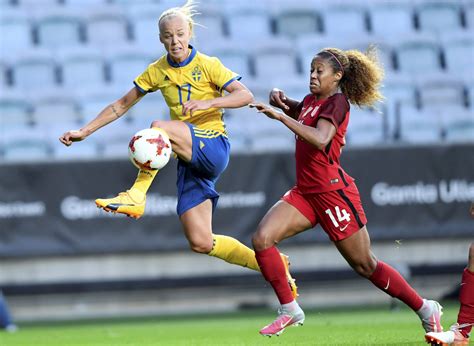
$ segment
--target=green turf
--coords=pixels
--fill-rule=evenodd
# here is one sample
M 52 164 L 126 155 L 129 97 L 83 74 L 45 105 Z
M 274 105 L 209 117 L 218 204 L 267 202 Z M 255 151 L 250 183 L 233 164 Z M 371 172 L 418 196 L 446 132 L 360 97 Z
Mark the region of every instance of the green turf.
M 196 316 L 161 318 L 141 320 L 106 322 L 29 325 L 22 325 L 16 334 L 0 333 L 0 346 L 31 346 L 108 345 L 112 346 L 131 345 L 141 346 L 156 345 L 302 345 L 426 345 L 423 341 L 424 334 L 417 316 L 406 308 L 392 313 L 387 307 L 377 309 L 344 311 L 307 311 L 305 326 L 296 328 L 289 328 L 279 337 L 266 338 L 258 335 L 258 329 L 276 317 L 273 312 L 253 312 L 214 316 Z M 457 305 L 445 306 L 443 319 L 445 327 L 455 321 Z

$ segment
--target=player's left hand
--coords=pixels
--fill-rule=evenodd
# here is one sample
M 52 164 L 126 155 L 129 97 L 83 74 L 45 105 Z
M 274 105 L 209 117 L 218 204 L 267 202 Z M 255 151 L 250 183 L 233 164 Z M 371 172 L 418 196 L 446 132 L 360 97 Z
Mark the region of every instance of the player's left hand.
M 277 120 L 281 120 L 283 116 L 283 114 L 277 111 L 272 107 L 266 104 L 257 102 L 259 103 L 253 103 L 249 104 L 250 109 L 251 108 L 256 108 L 258 113 L 262 113 L 268 116 L 269 118 Z
M 192 116 L 194 111 L 201 110 L 205 110 L 211 108 L 211 101 L 213 100 L 192 100 L 185 102 L 182 107 L 182 114 L 185 115 L 189 112 L 191 117 Z

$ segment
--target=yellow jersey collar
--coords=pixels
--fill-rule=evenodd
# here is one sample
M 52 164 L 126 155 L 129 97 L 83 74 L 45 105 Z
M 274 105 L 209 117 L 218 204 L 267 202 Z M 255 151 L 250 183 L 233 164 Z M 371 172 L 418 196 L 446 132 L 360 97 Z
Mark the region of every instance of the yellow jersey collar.
M 188 48 L 191 49 L 191 54 L 183 61 L 179 63 L 174 62 L 170 57 L 169 53 L 168 55 L 167 53 L 167 61 L 170 66 L 176 68 L 183 67 L 189 64 L 193 59 L 196 56 L 197 52 L 191 45 L 188 45 Z

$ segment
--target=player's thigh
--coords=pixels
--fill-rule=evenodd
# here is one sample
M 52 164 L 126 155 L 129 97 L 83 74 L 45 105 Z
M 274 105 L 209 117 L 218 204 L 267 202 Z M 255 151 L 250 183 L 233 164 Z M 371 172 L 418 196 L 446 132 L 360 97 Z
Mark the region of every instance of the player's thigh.
M 252 239 L 255 250 L 262 250 L 272 246 L 284 239 L 306 230 L 312 227 L 311 223 L 300 211 L 290 204 L 282 200 L 280 200 L 270 209 L 261 221 Z
M 183 226 L 184 233 L 193 251 L 204 253 L 209 253 L 212 249 L 213 244 L 212 231 L 212 203 L 210 199 L 208 199 L 198 205 L 186 211 L 180 216 L 180 220 Z
M 185 123 L 181 121 L 171 120 L 172 121 L 157 120 L 152 123 L 152 127 L 157 127 L 161 128 L 166 131 L 170 139 L 172 146 L 173 151 L 175 152 L 178 157 L 187 162 L 191 161 L 192 155 L 192 137 L 189 126 Z

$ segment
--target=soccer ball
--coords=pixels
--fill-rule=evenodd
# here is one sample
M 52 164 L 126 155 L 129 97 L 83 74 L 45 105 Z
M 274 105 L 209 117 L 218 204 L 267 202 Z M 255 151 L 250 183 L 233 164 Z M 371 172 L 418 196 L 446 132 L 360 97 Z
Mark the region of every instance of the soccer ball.
M 139 131 L 135 134 L 130 141 L 128 148 L 130 160 L 137 168 L 147 170 L 157 170 L 163 168 L 168 162 L 171 156 L 172 149 L 169 138 L 165 131 L 159 128 L 150 128 Z

